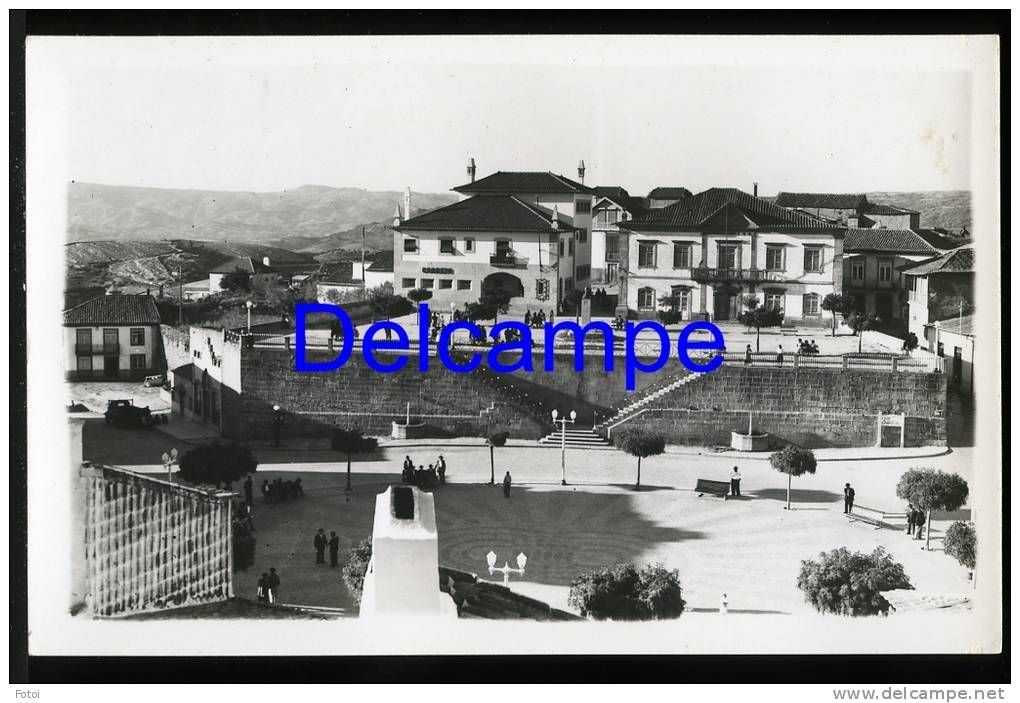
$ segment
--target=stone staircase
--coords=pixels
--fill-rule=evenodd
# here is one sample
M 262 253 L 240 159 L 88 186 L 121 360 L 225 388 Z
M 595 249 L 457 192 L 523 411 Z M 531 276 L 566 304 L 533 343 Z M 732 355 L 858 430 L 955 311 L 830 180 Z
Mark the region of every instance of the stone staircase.
M 565 433 L 565 443 L 561 434 L 561 429 L 547 435 L 540 440 L 540 444 L 547 446 L 560 447 L 562 442 L 566 447 L 577 448 L 609 448 L 610 444 L 608 440 L 598 434 L 591 428 L 568 428 Z
M 655 386 L 649 389 L 640 397 L 621 407 L 611 416 L 593 427 L 592 431 L 596 433 L 607 430 L 607 428 L 635 415 L 656 400 L 679 387 L 695 381 L 704 374 L 697 372 L 689 372 L 664 384 Z

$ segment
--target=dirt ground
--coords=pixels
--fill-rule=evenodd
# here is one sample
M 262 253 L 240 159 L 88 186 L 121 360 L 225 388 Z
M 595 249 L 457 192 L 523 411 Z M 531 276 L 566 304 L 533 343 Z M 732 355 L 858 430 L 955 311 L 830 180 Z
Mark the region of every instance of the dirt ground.
M 131 399 L 136 406 L 148 407 L 154 412 L 170 411 L 170 403 L 160 398 L 159 387 L 144 387 L 141 381 L 87 381 L 66 383 L 68 403 L 80 403 L 93 412 L 105 412 L 108 400 L 123 399 Z

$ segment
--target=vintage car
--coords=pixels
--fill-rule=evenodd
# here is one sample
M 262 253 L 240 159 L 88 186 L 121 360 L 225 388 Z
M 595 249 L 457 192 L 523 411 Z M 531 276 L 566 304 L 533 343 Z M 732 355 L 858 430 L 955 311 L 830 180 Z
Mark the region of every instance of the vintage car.
M 134 428 L 149 427 L 154 424 L 154 418 L 149 407 L 134 406 L 132 399 L 124 400 L 110 400 L 105 414 L 105 422 L 120 428 Z

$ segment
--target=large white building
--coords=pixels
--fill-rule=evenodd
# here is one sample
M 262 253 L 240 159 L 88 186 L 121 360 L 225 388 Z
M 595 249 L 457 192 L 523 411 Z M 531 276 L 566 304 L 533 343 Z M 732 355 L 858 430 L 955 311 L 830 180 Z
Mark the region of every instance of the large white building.
M 108 379 L 113 380 L 139 380 L 149 375 L 163 373 L 165 364 L 160 333 L 160 316 L 154 298 L 149 295 L 130 295 L 114 293 L 84 302 L 63 312 L 65 375 L 70 380 Z

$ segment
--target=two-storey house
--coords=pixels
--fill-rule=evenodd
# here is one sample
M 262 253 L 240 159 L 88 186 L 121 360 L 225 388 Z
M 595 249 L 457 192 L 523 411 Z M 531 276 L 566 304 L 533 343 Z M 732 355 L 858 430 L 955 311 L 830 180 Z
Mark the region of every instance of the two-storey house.
M 592 269 L 592 285 L 616 286 L 621 268 L 626 271 L 627 231 L 619 228 L 618 223 L 644 216 L 648 211 L 642 198 L 631 197 L 624 188 L 617 186 L 596 187 L 592 215 L 591 253 Z
M 924 341 L 930 325 L 937 321 L 957 317 L 961 314 L 968 314 L 973 311 L 975 299 L 974 292 L 975 261 L 973 244 L 968 244 L 919 263 L 910 263 L 900 267 L 907 292 L 909 315 L 908 330 Z
M 712 188 L 618 226 L 630 232 L 626 275 L 621 277 L 621 300 L 640 317 L 651 317 L 662 308 L 661 298 L 676 297 L 684 319 L 735 320 L 741 311 L 741 296 L 753 293 L 766 307 L 783 309 L 788 320 L 823 323 L 821 301 L 828 293 L 840 290 L 844 229 L 787 209 L 734 188 Z
M 165 364 L 160 333 L 160 317 L 155 300 L 151 295 L 129 295 L 114 293 L 87 301 L 63 312 L 65 373 L 68 380 L 110 379 L 115 380 L 140 380 L 146 376 L 164 373 Z

